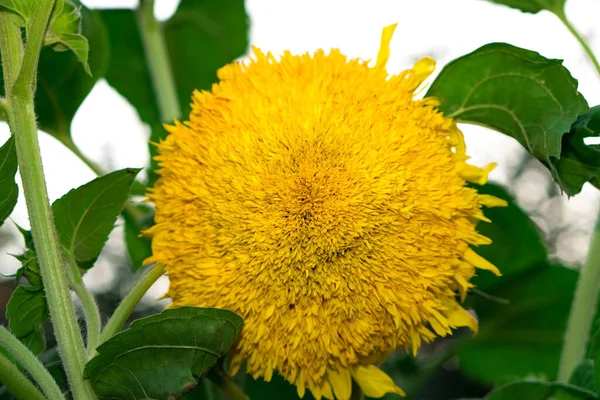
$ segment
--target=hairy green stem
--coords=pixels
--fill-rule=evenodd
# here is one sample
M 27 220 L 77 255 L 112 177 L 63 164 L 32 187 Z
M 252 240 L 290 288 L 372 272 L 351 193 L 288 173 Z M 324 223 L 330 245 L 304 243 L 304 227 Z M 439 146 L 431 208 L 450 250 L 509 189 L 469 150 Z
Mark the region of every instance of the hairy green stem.
M 586 350 L 589 339 L 591 326 L 596 312 L 596 308 L 600 286 L 600 215 L 599 217 L 592 238 L 586 261 L 581 269 L 570 313 L 563 345 L 559 370 L 558 381 L 567 382 L 576 367 L 585 357 Z
M 119 305 L 107 323 L 102 332 L 101 339 L 102 343 L 106 341 L 118 333 L 122 328 L 130 315 L 143 296 L 148 290 L 158 279 L 164 273 L 165 267 L 160 264 L 156 264 L 147 271 L 135 285 Z
M 142 0 L 137 13 L 137 20 L 140 33 L 144 46 L 146 62 L 149 68 L 156 99 L 157 99 L 161 118 L 162 121 L 173 121 L 174 119 L 181 118 L 181 110 L 178 101 L 176 88 L 170 64 L 168 52 L 160 23 L 155 19 L 153 11 L 154 5 L 154 1 L 150 0 Z
M 64 399 L 62 392 L 54 379 L 39 360 L 15 337 L 4 327 L 0 325 L 0 347 L 6 350 L 25 371 L 31 375 L 34 380 L 38 383 L 41 389 L 48 398 L 53 400 L 55 399 L 59 400 Z
M 87 339 L 87 348 L 88 354 L 93 354 L 93 353 L 100 343 L 101 325 L 101 319 L 99 310 L 96 302 L 89 290 L 85 285 L 82 278 L 73 253 L 68 255 L 68 259 L 71 269 L 71 275 L 72 279 L 71 286 L 73 290 L 81 301 L 86 323 Z
M 28 25 L 27 42 L 23 53 L 18 74 L 13 70 L 7 75 L 4 71 L 5 87 L 13 87 L 7 101 L 7 108 L 10 129 L 15 138 L 19 168 L 34 241 L 50 315 L 62 360 L 73 395 L 79 400 L 95 399 L 91 386 L 83 380 L 83 370 L 87 356 L 77 321 L 68 286 L 65 267 L 49 202 L 40 153 L 34 105 L 34 96 L 39 55 L 54 4 L 54 0 L 38 0 L 32 19 Z M 1 24 L 3 41 L 1 50 L 3 65 L 17 66 L 15 58 L 20 59 L 19 48 L 22 38 L 9 24 Z
M 600 63 L 589 45 L 583 37 L 571 23 L 568 19 L 563 9 L 554 11 L 554 13 L 576 39 L 582 47 L 591 61 L 597 72 L 600 76 Z
M 19 400 L 46 400 L 46 398 L 32 382 L 23 374 L 19 368 L 3 355 L 0 352 L 0 380 L 10 392 L 12 394 Z
M 5 99 L 3 99 L 3 107 L 8 115 L 8 101 L 12 95 L 12 87 L 17 78 L 24 52 L 20 28 L 12 22 L 7 12 L 0 12 L 0 48 L 2 55 L 2 69 L 4 81 L 5 94 Z

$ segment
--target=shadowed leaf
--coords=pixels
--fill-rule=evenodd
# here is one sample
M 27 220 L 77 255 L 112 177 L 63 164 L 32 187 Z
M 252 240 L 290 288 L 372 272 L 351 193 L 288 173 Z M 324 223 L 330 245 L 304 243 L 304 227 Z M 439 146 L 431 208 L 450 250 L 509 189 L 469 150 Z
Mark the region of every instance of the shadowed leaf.
M 236 340 L 243 326 L 243 319 L 229 310 L 206 308 L 183 307 L 169 309 L 157 315 L 134 321 L 130 328 L 118 334 L 97 349 L 99 354 L 86 365 L 85 374 L 100 399 L 120 399 L 124 400 L 147 399 L 165 399 L 176 398 L 195 386 L 198 378 L 203 375 L 223 356 L 227 353 Z

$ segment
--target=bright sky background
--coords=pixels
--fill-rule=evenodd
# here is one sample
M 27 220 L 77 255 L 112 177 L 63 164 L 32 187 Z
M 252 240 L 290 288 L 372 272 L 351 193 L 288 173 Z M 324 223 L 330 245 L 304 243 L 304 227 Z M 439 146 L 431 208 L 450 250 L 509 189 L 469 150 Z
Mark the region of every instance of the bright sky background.
M 547 12 L 531 15 L 481 0 L 247 0 L 246 5 L 251 21 L 250 44 L 278 54 L 287 49 L 297 53 L 337 47 L 349 56 L 370 59 L 376 56 L 382 27 L 394 23 L 399 23 L 392 44 L 392 51 L 388 66 L 389 72 L 397 72 L 411 66 L 416 59 L 426 55 L 435 56 L 440 70 L 444 64 L 489 42 L 500 41 L 537 51 L 546 57 L 563 59 L 566 66 L 580 83 L 580 90 L 592 106 L 600 103 L 600 80 L 577 43 L 554 15 Z M 73 121 L 73 138 L 85 154 L 108 170 L 130 167 L 145 167 L 148 162 L 147 146 L 148 130 L 140 121 L 134 109 L 102 79 L 84 102 Z M 92 180 L 96 176 L 63 146 L 45 133 L 40 139 L 50 199 L 54 200 L 73 188 Z M 491 180 L 506 182 L 506 166 L 514 165 L 517 155 L 523 151 L 514 140 L 481 128 L 464 127 L 468 150 L 474 164 L 483 165 L 494 160 L 501 166 L 491 174 Z M 567 14 L 583 35 L 588 38 L 593 49 L 600 55 L 600 29 L 596 23 L 600 11 L 600 0 L 568 0 Z M 574 220 L 591 229 L 600 196 L 588 184 L 583 193 L 568 201 L 568 213 Z M 113 8 L 134 7 L 136 0 L 81 0 L 89 8 Z M 104 260 L 102 268 L 96 268 L 85 279 L 100 290 L 111 274 L 108 263 Z M 165 20 L 179 4 L 177 0 L 157 0 L 156 15 Z M 15 222 L 28 228 L 25 203 L 22 196 L 12 216 Z M 0 273 L 13 273 L 19 265 L 10 257 L 0 254 Z M 586 240 L 577 240 L 574 261 L 580 261 L 587 248 Z M 17 242 L 4 247 L 2 252 L 20 253 L 23 243 Z M 0 125 L 0 144 L 9 136 L 6 125 Z M 112 246 L 122 246 L 117 233 L 111 240 Z M 2 229 L 14 230 L 13 224 L 6 222 Z M 166 283 L 162 282 L 158 291 L 164 290 Z

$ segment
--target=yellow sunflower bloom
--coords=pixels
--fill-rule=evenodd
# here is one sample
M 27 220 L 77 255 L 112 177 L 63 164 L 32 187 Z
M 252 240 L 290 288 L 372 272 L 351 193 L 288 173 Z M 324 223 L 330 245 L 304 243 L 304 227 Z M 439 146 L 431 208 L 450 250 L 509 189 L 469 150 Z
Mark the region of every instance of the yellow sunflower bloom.
M 153 261 L 166 265 L 173 306 L 193 305 L 227 308 L 243 316 L 246 324 L 232 353 L 231 370 L 234 374 L 245 360 L 248 373 L 269 381 L 276 371 L 296 386 L 300 398 L 308 388 L 316 398 L 349 400 L 353 379 L 368 397 L 381 397 L 387 393 L 404 394 L 384 372 L 374 366 L 399 347 L 416 353 L 422 342 L 447 335 L 455 328 L 465 326 L 477 331 L 477 322 L 455 299 L 465 296 L 476 267 L 500 274 L 496 268 L 468 247 L 491 243 L 476 231 L 476 222 L 486 220 L 480 207 L 505 205 L 503 200 L 479 194 L 465 182 L 484 184 L 493 165 L 481 169 L 467 164 L 463 138 L 454 121 L 437 112 L 435 99 L 414 100 L 415 91 L 436 66 L 430 57 L 418 61 L 413 68 L 390 77 L 385 69 L 395 25 L 385 28 L 375 67 L 361 60 L 347 58 L 338 50 L 301 55 L 283 54 L 280 60 L 255 48 L 252 61 L 225 66 L 217 73 L 221 81 L 208 92 L 195 92 L 189 121 L 166 127 L 171 134 L 159 146 L 160 177 L 148 196 L 156 204 L 156 225 L 148 232 L 153 238 Z

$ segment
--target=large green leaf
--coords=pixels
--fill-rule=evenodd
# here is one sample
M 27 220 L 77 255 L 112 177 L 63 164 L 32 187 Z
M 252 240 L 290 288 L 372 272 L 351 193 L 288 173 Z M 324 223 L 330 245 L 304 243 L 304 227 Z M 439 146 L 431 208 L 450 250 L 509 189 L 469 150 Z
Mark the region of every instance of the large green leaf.
M 584 139 L 591 137 L 600 137 L 600 106 L 596 106 L 590 109 L 585 114 L 581 115 L 573 125 L 568 133 L 563 136 L 562 143 L 562 150 L 560 159 L 551 159 L 550 166 L 555 179 L 567 194 L 572 195 L 579 193 L 586 182 L 589 182 L 597 188 L 600 188 L 600 146 L 596 145 L 589 145 L 585 144 Z M 547 161 L 544 164 L 549 165 Z
M 547 10 L 556 13 L 561 12 L 564 8 L 566 0 L 487 0 L 499 4 L 506 5 L 510 7 L 518 9 L 524 12 L 535 13 L 543 10 Z
M 480 289 L 485 291 L 494 286 L 499 285 L 537 266 L 546 262 L 547 258 L 547 251 L 544 245 L 539 230 L 526 213 L 517 205 L 512 197 L 505 189 L 498 185 L 488 183 L 477 188 L 480 193 L 488 194 L 508 201 L 508 207 L 484 208 L 484 215 L 490 219 L 491 223 L 482 222 L 478 224 L 477 229 L 480 233 L 492 240 L 492 244 L 475 248 L 476 252 L 498 267 L 502 274 L 501 278 L 488 273 L 479 274 L 471 281 Z
M 66 254 L 73 254 L 78 264 L 83 267 L 87 266 L 97 258 L 104 245 L 125 202 L 139 169 L 128 169 L 116 171 L 98 178 L 76 189 L 72 190 L 62 197 L 54 202 L 52 206 L 61 245 Z
M 9 322 L 9 327 L 12 333 L 28 347 L 33 353 L 37 354 L 44 350 L 45 346 L 45 336 L 43 326 L 48 319 L 48 309 L 44 294 L 42 289 L 19 285 L 13 292 L 6 307 L 6 317 Z
M 491 290 L 490 294 L 508 300 L 510 304 L 502 304 L 481 298 L 475 299 L 472 305 L 476 312 L 480 323 L 479 334 L 474 338 L 462 344 L 458 352 L 461 368 L 465 374 L 481 382 L 492 383 L 502 382 L 508 378 L 525 377 L 535 374 L 554 378 L 557 374 L 560 354 L 578 272 L 561 266 L 547 266 L 536 268 Z
M 561 157 L 561 139 L 579 115 L 587 111 L 587 102 L 577 90 L 577 82 L 559 60 L 548 59 L 535 52 L 523 49 L 503 43 L 491 43 L 451 62 L 445 66 L 426 94 L 440 99 L 440 111 L 459 122 L 471 123 L 489 127 L 512 137 L 518 141 L 534 156 L 547 164 L 557 179 L 554 162 Z
M 182 114 L 179 118 L 186 119 L 190 112 L 191 95 L 194 90 L 210 90 L 212 84 L 217 81 L 216 70 L 243 55 L 248 47 L 248 22 L 243 0 L 230 0 L 226 2 L 219 0 L 182 0 L 176 12 L 163 26 L 172 70 Z M 159 108 L 144 53 L 144 48 L 137 24 L 135 10 L 102 10 L 101 14 L 109 32 L 112 60 L 106 76 L 107 81 L 137 109 L 141 119 L 151 127 L 151 142 L 157 142 L 168 134 L 160 123 L 174 121 L 161 121 Z M 156 163 L 153 159 L 149 179 L 150 186 L 157 177 L 153 172 L 156 168 Z M 155 156 L 155 145 L 150 145 L 150 155 Z
M 13 135 L 7 141 L 0 149 L 0 226 L 4 221 L 12 212 L 18 200 L 18 187 L 15 181 L 15 177 L 17 172 L 17 156 L 15 143 Z
M 546 382 L 531 380 L 524 380 L 508 383 L 496 388 L 485 397 L 485 400 L 549 400 L 553 398 L 557 395 L 565 396 L 570 400 L 596 400 L 598 398 L 594 392 L 570 384 L 566 384 L 555 382 Z
M 243 326 L 243 319 L 229 310 L 206 308 L 184 307 L 165 310 L 157 315 L 134 321 L 130 328 L 118 334 L 97 349 L 99 354 L 85 366 L 85 375 L 90 381 L 99 399 L 174 399 L 194 387 L 198 378 L 206 373 L 223 356 L 227 353 L 236 340 Z

